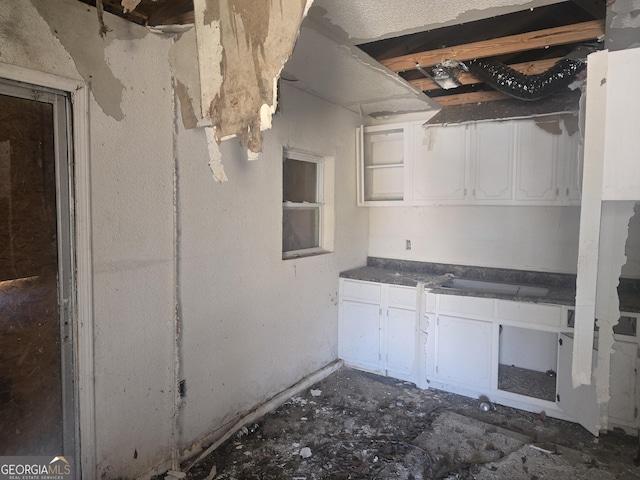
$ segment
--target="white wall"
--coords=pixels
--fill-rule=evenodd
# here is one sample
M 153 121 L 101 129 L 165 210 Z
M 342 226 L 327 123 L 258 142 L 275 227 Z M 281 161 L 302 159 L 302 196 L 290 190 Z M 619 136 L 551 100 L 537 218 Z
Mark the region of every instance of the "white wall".
M 113 30 L 104 40 L 99 37 L 95 10 L 75 0 L 17 0 L 0 3 L 0 62 L 91 82 L 90 133 L 94 317 L 80 320 L 95 323 L 95 353 L 96 441 L 82 439 L 84 448 L 96 448 L 98 471 L 85 473 L 86 478 L 134 478 L 170 459 L 173 433 L 185 447 L 337 357 L 337 293 L 339 272 L 366 262 L 367 211 L 355 207 L 355 115 L 287 87 L 281 92 L 282 111 L 274 117 L 274 129 L 265 133 L 264 155 L 252 163 L 234 139 L 222 145 L 229 182 L 217 185 L 212 178 L 203 131 L 183 130 L 181 120 L 175 120 L 169 53 L 174 40 L 107 14 L 104 19 Z M 299 260 L 281 261 L 281 147 L 285 145 L 335 157 L 336 227 L 335 253 Z M 178 423 L 181 431 L 173 431 L 175 292 L 179 294 L 181 378 L 186 379 L 187 392 Z M 178 169 L 178 233 L 174 227 L 174 146 Z M 174 257 L 176 241 L 180 255 Z
M 370 232 L 368 252 L 370 256 L 430 262 L 576 274 L 580 211 L 579 207 L 459 206 L 432 206 L 428 207 L 405 207 L 369 208 Z M 411 251 L 405 250 L 405 239 L 411 240 Z
M 183 441 L 185 445 L 204 436 L 231 419 L 337 358 L 337 279 L 340 271 L 364 264 L 367 228 L 366 211 L 355 207 L 355 138 L 356 116 L 285 85 L 281 93 L 281 112 L 275 115 L 272 129 L 265 132 L 263 152 L 257 161 L 247 162 L 245 151 L 235 139 L 222 143 L 223 162 L 230 182 L 215 185 L 207 165 L 205 140 L 198 130 L 180 131 L 178 138 L 180 165 L 179 201 L 180 207 L 180 295 L 182 302 L 183 337 L 181 354 L 187 386 L 184 410 Z M 294 260 L 281 260 L 282 216 L 282 146 L 291 147 L 335 158 L 336 223 L 335 253 Z

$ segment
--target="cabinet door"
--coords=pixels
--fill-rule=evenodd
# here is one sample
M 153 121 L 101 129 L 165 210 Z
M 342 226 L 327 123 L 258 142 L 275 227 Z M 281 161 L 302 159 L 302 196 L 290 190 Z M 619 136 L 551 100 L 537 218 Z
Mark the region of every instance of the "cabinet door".
M 596 390 L 593 377 L 591 385 L 582 385 L 577 388 L 573 388 L 572 378 L 573 344 L 574 346 L 573 338 L 566 334 L 560 334 L 558 353 L 557 388 L 558 392 L 557 397 L 557 405 L 577 422 L 583 426 L 594 435 L 598 435 L 599 430 L 598 428 L 599 420 Z M 594 370 L 598 352 L 594 350 L 592 357 L 592 372 Z
M 467 125 L 424 127 L 420 125 L 413 125 L 413 200 L 418 203 L 423 202 L 444 201 L 463 201 L 466 195 L 465 184 L 465 176 L 467 160 Z
M 371 304 L 348 300 L 342 300 L 341 307 L 339 348 L 339 357 L 350 365 L 373 371 L 380 372 L 380 305 Z
M 438 315 L 436 325 L 436 377 L 444 381 L 483 388 L 491 388 L 493 323 L 445 315 Z
M 614 351 L 611 356 L 610 377 L 610 398 L 608 407 L 610 420 L 625 426 L 634 426 L 637 414 L 636 391 L 636 377 L 638 345 L 636 343 L 616 342 L 614 345 Z
M 386 363 L 387 375 L 396 378 L 415 381 L 413 377 L 416 360 L 416 328 L 417 316 L 415 310 L 392 307 L 388 307 L 388 321 L 386 339 Z
M 556 200 L 558 187 L 557 174 L 557 135 L 549 132 L 537 125 L 535 120 L 521 120 L 516 123 L 516 185 L 515 196 L 518 201 L 549 202 Z
M 479 122 L 473 130 L 471 151 L 473 158 L 474 173 L 473 178 L 473 195 L 476 201 L 480 203 L 495 201 L 511 200 L 512 196 L 514 146 L 513 142 L 514 132 L 514 122 L 510 121 L 504 122 Z

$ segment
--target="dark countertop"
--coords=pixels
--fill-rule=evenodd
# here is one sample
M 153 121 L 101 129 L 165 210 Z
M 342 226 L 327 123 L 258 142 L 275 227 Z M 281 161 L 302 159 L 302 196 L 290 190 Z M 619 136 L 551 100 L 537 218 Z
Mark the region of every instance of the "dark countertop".
M 418 283 L 422 283 L 434 293 L 514 300 L 525 302 L 575 306 L 575 275 L 469 266 L 398 260 L 368 257 L 367 266 L 342 272 L 339 277 L 366 281 L 415 287 Z M 549 288 L 548 294 L 543 296 L 515 295 L 464 290 L 441 287 L 452 278 L 461 278 Z M 640 291 L 637 287 L 637 281 L 632 281 L 620 286 L 621 311 L 640 312 Z

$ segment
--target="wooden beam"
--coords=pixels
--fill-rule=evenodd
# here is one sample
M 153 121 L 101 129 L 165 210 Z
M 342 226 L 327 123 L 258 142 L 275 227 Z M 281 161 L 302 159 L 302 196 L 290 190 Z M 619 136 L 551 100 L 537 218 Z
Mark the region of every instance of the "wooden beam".
M 513 69 L 521 73 L 528 75 L 532 75 L 541 73 L 552 67 L 557 61 L 561 60 L 562 57 L 555 58 L 508 65 Z M 440 88 L 435 82 L 425 77 L 407 81 L 413 86 L 423 91 L 435 90 Z M 465 72 L 458 77 L 458 81 L 463 85 L 478 83 L 482 83 L 482 81 L 473 75 Z
M 453 59 L 462 61 L 546 47 L 595 39 L 604 35 L 604 20 L 595 20 L 586 22 L 547 29 L 461 45 L 407 55 L 381 60 L 380 63 L 391 70 L 397 72 L 415 69 L 416 63 L 424 67 L 434 65 L 446 59 Z
M 438 97 L 430 97 L 435 101 L 444 107 L 472 103 L 476 103 L 494 101 L 508 99 L 512 97 L 497 91 L 482 91 L 480 92 L 475 92 L 442 96 Z

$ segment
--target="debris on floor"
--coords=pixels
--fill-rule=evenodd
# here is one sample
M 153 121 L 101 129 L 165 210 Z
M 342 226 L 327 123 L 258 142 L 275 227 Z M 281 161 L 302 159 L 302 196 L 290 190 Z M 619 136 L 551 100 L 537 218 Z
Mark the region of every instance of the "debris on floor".
M 397 480 L 444 479 L 486 480 L 499 478 L 522 480 L 570 478 L 574 480 L 609 479 L 640 479 L 640 467 L 633 464 L 638 448 L 638 439 L 616 432 L 604 433 L 598 439 L 576 424 L 545 417 L 541 422 L 541 413 L 531 413 L 497 405 L 484 412 L 481 401 L 436 390 L 421 390 L 409 383 L 354 370 L 344 367 L 264 417 L 257 424 L 247 426 L 212 453 L 190 468 L 186 478 L 194 480 L 269 480 L 292 479 L 302 480 L 391 479 Z

